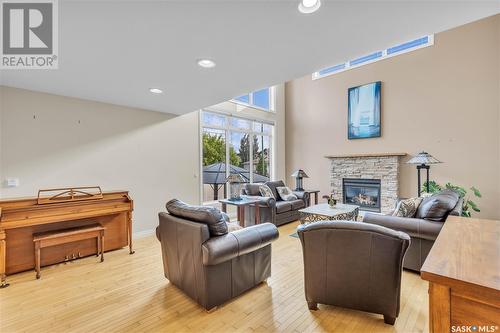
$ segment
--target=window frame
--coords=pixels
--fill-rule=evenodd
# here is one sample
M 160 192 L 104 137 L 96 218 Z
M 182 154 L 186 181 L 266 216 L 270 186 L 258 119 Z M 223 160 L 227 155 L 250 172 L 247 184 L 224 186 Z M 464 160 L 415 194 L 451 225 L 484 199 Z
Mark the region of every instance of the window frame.
M 265 136 L 269 138 L 269 148 L 270 150 L 268 154 L 269 166 L 269 180 L 274 180 L 274 151 L 275 147 L 274 143 L 275 129 L 276 125 L 274 121 L 268 121 L 260 119 L 250 118 L 209 110 L 201 109 L 199 113 L 199 155 L 200 175 L 199 179 L 200 187 L 200 200 L 201 204 L 208 204 L 215 201 L 204 201 L 203 167 L 203 134 L 205 129 L 221 130 L 224 131 L 225 143 L 225 161 L 226 165 L 230 165 L 230 146 L 231 148 L 230 137 L 232 132 L 244 133 L 250 135 L 249 144 L 250 144 L 249 149 L 250 151 L 249 162 L 250 167 L 249 172 L 250 178 L 249 183 L 253 183 L 253 175 L 256 171 L 254 169 L 254 158 L 253 154 L 254 144 L 253 136 Z M 203 121 L 203 113 L 210 113 L 226 117 L 225 118 L 225 126 L 211 125 L 206 125 Z M 251 122 L 251 129 L 245 129 L 232 126 L 231 122 L 231 118 L 235 118 L 245 120 Z M 272 126 L 270 132 L 259 131 L 255 131 L 254 127 L 255 123 L 259 123 Z M 230 172 L 229 168 L 226 168 L 226 177 L 229 176 Z M 226 194 L 230 193 L 229 189 L 227 189 Z
M 247 94 L 245 94 L 238 96 L 230 100 L 232 103 L 246 107 L 252 108 L 258 110 L 267 112 L 271 112 L 275 113 L 276 112 L 275 107 L 275 88 L 276 87 L 272 86 L 270 87 L 258 89 L 254 91 L 248 93 L 249 99 L 249 103 L 243 102 L 235 99 L 239 97 Z M 269 109 L 264 108 L 253 104 L 253 94 L 258 91 L 262 90 L 264 89 L 268 89 L 269 93 Z
M 434 35 L 431 34 L 400 43 L 398 43 L 383 50 L 381 50 L 370 52 L 364 55 L 358 56 L 346 61 L 338 63 L 334 65 L 320 69 L 312 74 L 312 80 L 316 80 L 340 73 L 352 69 L 396 56 L 415 51 L 422 48 L 429 47 L 434 45 Z M 391 53 L 387 52 L 392 49 L 424 39 L 427 38 L 427 43 L 417 44 Z M 363 58 L 367 58 L 380 52 L 382 56 L 378 56 L 365 61 L 357 62 Z M 334 69 L 335 67 L 339 67 L 339 69 Z M 355 62 L 352 65 L 351 62 Z

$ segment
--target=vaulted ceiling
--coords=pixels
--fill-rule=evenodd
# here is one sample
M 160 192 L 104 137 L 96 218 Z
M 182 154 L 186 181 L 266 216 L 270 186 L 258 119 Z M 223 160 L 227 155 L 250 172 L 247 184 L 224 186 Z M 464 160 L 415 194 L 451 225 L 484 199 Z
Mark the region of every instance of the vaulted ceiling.
M 0 72 L 0 83 L 4 85 L 92 100 L 177 114 L 182 114 L 229 99 L 239 94 L 299 77 L 344 60 L 428 34 L 440 32 L 500 12 L 500 1 L 331 1 L 323 0 L 321 8 L 313 14 L 303 15 L 297 10 L 298 0 L 269 1 L 68 1 L 60 0 L 59 5 L 59 70 L 5 70 Z M 201 69 L 196 62 L 201 58 L 213 59 L 217 65 L 214 69 Z M 165 92 L 156 96 L 148 91 L 152 87 L 159 87 Z

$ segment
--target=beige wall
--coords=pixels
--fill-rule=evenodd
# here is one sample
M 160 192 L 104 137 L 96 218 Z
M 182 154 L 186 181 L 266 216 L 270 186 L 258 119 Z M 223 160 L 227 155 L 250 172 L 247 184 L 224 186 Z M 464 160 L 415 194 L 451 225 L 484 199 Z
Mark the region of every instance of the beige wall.
M 134 233 L 152 229 L 157 225 L 157 212 L 164 209 L 164 203 L 173 196 L 196 204 L 199 199 L 199 134 L 198 111 L 175 118 L 171 115 L 64 97 L 18 89 L 0 87 L 0 116 L 2 120 L 0 132 L 0 161 L 1 197 L 34 196 L 38 189 L 82 185 L 100 185 L 104 190 L 121 189 L 129 190 L 135 202 L 134 219 Z M 20 187 L 7 189 L 4 182 L 7 177 L 20 178 Z
M 500 218 L 500 122 L 499 98 L 500 64 L 500 15 L 435 35 L 436 45 L 314 81 L 309 75 L 286 84 L 286 157 L 287 175 L 300 166 L 312 177 L 306 180 L 306 187 L 320 189 L 323 194 L 329 192 L 329 161 L 322 156 L 330 154 L 390 152 L 406 152 L 412 155 L 424 149 L 445 163 L 431 167 L 431 178 L 441 182 L 451 182 L 469 187 L 473 185 L 483 191 L 483 199 L 477 201 L 483 210 L 479 216 L 490 218 Z M 382 81 L 382 138 L 347 140 L 347 88 L 379 80 Z M 400 179 L 401 185 L 400 196 L 416 196 L 416 171 L 414 166 L 403 165 Z

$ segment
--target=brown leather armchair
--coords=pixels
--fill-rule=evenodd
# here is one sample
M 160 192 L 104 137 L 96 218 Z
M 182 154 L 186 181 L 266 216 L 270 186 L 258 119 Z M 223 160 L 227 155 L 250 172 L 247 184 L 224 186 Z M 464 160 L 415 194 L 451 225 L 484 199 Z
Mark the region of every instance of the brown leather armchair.
M 164 272 L 166 278 L 207 310 L 211 309 L 239 295 L 266 280 L 271 274 L 271 242 L 279 237 L 277 229 L 273 224 L 267 223 L 229 232 L 221 224 L 223 216 L 219 211 L 212 207 L 190 206 L 178 201 L 166 203 L 170 213 L 159 212 L 159 225 L 156 230 L 156 234 L 161 243 Z M 217 229 L 212 227 L 218 223 Z
M 304 265 L 305 295 L 310 310 L 317 310 L 317 304 L 327 304 L 375 313 L 383 314 L 385 323 L 393 325 L 399 313 L 400 303 L 402 265 L 403 259 L 410 242 L 410 238 L 407 234 L 379 226 L 357 222 L 341 221 L 324 221 L 299 226 L 297 230 L 302 245 Z

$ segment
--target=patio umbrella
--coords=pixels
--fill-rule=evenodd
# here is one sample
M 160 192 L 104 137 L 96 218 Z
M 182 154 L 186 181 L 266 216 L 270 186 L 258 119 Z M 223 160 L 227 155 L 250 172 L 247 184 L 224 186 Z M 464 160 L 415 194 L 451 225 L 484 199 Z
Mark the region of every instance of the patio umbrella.
M 226 181 L 226 163 L 215 163 L 210 165 L 203 167 L 203 184 L 209 185 L 213 188 L 214 192 L 214 200 L 218 200 L 218 192 L 221 187 L 225 185 Z M 229 170 L 231 174 L 238 174 L 242 176 L 245 180 L 245 182 L 250 182 L 250 171 L 246 169 L 232 165 L 229 165 Z M 268 181 L 270 178 L 254 173 L 253 174 L 253 182 L 259 183 Z M 226 191 L 225 187 L 223 191 Z M 226 196 L 226 193 L 223 194 Z

